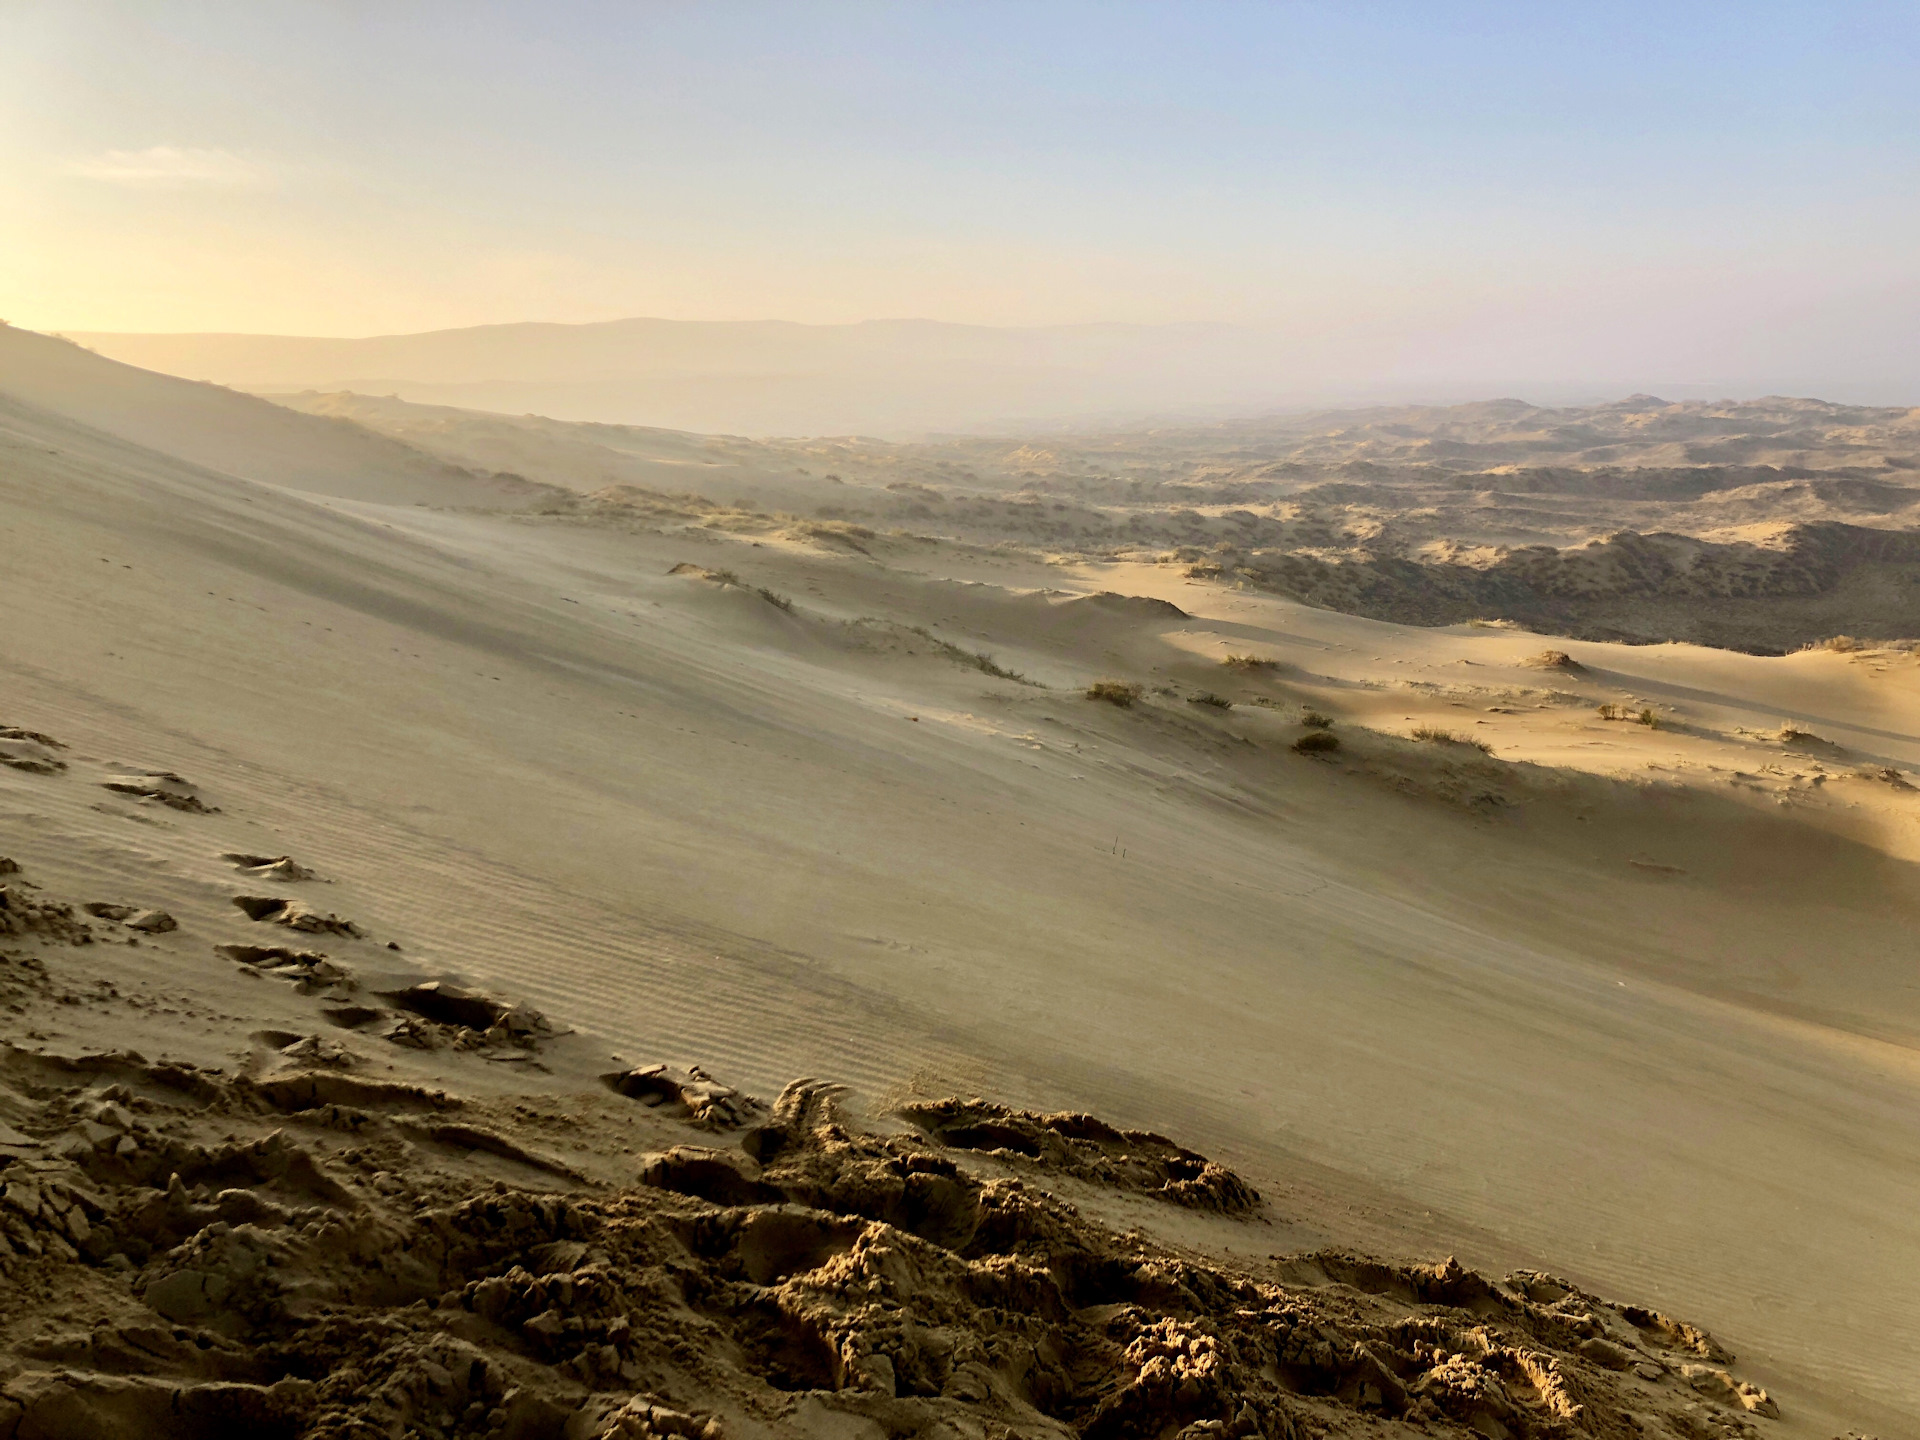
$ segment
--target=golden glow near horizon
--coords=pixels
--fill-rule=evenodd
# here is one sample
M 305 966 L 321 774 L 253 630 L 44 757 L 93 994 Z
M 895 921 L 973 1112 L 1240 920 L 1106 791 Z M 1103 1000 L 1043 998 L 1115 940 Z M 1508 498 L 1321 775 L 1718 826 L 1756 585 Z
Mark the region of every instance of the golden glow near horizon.
M 632 315 L 832 322 L 905 315 L 984 324 L 1221 321 L 1275 330 L 1303 367 L 1350 373 L 1793 376 L 1844 384 L 1920 377 L 1909 336 L 1920 313 L 1913 15 L 1859 21 L 1756 6 L 1733 35 L 1712 15 L 1618 6 L 1546 16 L 1524 6 L 1204 9 L 1082 5 L 949 7 L 288 5 L 78 4 L 0 12 L 0 316 L 35 329 L 365 335 L 530 319 L 584 322 Z

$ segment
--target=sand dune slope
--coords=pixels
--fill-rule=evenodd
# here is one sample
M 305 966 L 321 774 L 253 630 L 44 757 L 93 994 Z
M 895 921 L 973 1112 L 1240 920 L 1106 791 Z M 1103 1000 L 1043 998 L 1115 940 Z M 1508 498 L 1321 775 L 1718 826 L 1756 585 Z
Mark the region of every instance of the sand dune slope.
M 299 495 L 205 470 L 18 406 L 0 430 L 0 500 L 11 558 L 0 587 L 6 723 L 54 736 L 121 774 L 179 773 L 207 803 L 255 828 L 251 853 L 292 856 L 328 877 L 328 913 L 377 913 L 409 963 L 526 998 L 607 1054 L 701 1063 L 767 1094 L 798 1073 L 852 1082 L 872 1110 L 911 1095 L 978 1091 L 1041 1110 L 1080 1108 L 1179 1136 L 1232 1166 L 1270 1198 L 1270 1233 L 1189 1238 L 1258 1254 L 1340 1242 L 1546 1271 L 1707 1323 L 1782 1407 L 1776 1422 L 1701 1399 L 1702 1412 L 1818 1439 L 1918 1413 L 1920 1105 L 1920 999 L 1908 960 L 1915 906 L 1906 774 L 1920 761 L 1912 656 L 1764 658 L 1576 645 L 1578 672 L 1539 670 L 1540 638 L 1494 630 L 1411 631 L 1207 585 L 1149 565 L 1044 565 L 1018 555 L 895 536 L 852 547 L 816 535 L 489 514 Z M 188 815 L 8 767 L 7 845 L 39 842 L 66 890 L 133 871 L 218 893 Z M 1792 780 L 1779 737 L 1780 680 L 1828 719 Z M 1495 756 L 1410 730 L 1485 721 Z M 1666 731 L 1598 718 L 1596 705 L 1662 705 Z M 1325 709 L 1341 749 L 1299 754 L 1308 709 Z M 182 1020 L 178 1048 L 208 1062 L 220 1024 Z M 1143 687 L 1126 707 L 1085 697 L 1103 677 Z M 35 1045 L 73 1044 L 79 1027 L 50 1010 Z M 200 939 L 232 943 L 259 927 L 236 912 Z
M 66 341 L 0 324 L 0 394 L 219 472 L 312 493 L 399 503 L 522 505 L 547 492 L 541 487 L 473 473 L 347 422 L 306 416 L 215 385 L 189 381 L 105 359 Z

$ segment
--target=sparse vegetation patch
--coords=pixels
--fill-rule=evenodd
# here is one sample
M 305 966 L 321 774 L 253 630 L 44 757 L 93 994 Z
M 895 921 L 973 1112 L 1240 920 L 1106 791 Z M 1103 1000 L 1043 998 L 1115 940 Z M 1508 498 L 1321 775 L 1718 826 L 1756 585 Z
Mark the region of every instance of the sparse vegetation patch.
M 940 638 L 923 626 L 909 626 L 908 630 L 928 641 L 944 657 L 995 677 L 1038 687 L 1039 683 L 1021 673 L 1000 665 L 989 653 L 971 651 Z
M 1131 707 L 1141 696 L 1142 690 L 1139 685 L 1127 682 L 1103 680 L 1093 683 L 1086 692 L 1087 699 L 1102 701 L 1124 708 Z
M 1534 668 L 1557 670 L 1570 673 L 1584 672 L 1586 667 L 1574 659 L 1566 652 L 1558 650 L 1545 650 L 1523 662 Z
M 1429 725 L 1419 725 L 1411 733 L 1411 738 L 1430 743 L 1472 748 L 1488 754 L 1493 753 L 1491 744 L 1474 736 L 1456 734 L 1450 731 Z
M 1341 742 L 1337 736 L 1326 730 L 1311 730 L 1296 739 L 1291 747 L 1295 752 L 1308 754 L 1333 752 L 1340 748 Z
M 1659 719 L 1650 708 L 1642 708 L 1637 711 L 1628 706 L 1604 703 L 1597 707 L 1597 713 L 1602 720 L 1611 721 L 1625 721 L 1640 724 L 1649 728 L 1659 728 Z
M 1215 693 L 1207 692 L 1189 697 L 1189 703 L 1224 710 L 1232 709 L 1232 701 Z
M 1251 655 L 1239 655 L 1229 654 L 1220 662 L 1227 667 L 1247 671 L 1274 670 L 1280 668 L 1282 662 L 1275 659 Z

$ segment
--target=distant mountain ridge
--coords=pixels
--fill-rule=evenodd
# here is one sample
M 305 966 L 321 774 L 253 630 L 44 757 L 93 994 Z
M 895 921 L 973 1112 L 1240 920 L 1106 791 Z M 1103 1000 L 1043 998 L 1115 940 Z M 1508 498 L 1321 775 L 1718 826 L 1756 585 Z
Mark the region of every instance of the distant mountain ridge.
M 254 391 L 341 390 L 478 409 L 719 433 L 790 434 L 901 433 L 1074 415 L 1271 405 L 1285 368 L 1274 336 L 1229 326 L 1100 324 L 1016 329 L 903 319 L 820 326 L 780 321 L 698 322 L 637 318 L 577 325 L 528 322 L 353 339 L 233 334 L 153 335 L 79 332 L 68 338 L 129 364 Z

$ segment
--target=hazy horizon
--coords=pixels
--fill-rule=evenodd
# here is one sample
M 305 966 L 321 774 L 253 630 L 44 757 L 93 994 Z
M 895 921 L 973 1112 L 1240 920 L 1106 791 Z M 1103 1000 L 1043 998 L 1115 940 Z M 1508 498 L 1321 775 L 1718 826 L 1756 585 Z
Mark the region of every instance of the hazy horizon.
M 1920 222 L 1919 18 L 1905 7 L 1743 7 L 1737 27 L 1713 7 L 1212 7 L 607 7 L 149 7 L 102 2 L 0 14 L 0 316 L 60 333 L 393 336 L 504 323 L 584 324 L 626 317 L 848 325 L 890 315 L 993 327 L 1229 324 L 1278 339 L 1284 360 L 1263 383 L 1284 403 L 1373 396 L 1780 390 L 1872 404 L 1920 397 Z
M 1429 376 L 1315 362 L 1283 335 L 1244 326 L 1096 324 L 1037 328 L 954 325 L 927 320 L 880 320 L 848 325 L 740 321 L 711 323 L 633 317 L 592 325 L 516 323 L 363 338 L 231 334 L 66 332 L 75 341 L 128 364 L 265 394 L 346 391 L 461 409 L 727 434 L 792 435 L 864 434 L 897 439 L 940 433 L 1046 433 L 1211 423 L 1382 406 L 1444 406 L 1505 397 L 1543 406 L 1603 404 L 1641 393 L 1677 402 L 1735 401 L 1780 394 L 1858 405 L 1908 405 L 1920 394 L 1894 379 L 1839 387 L 1794 384 L 1794 377 L 1691 378 L 1650 373 L 1621 377 Z

